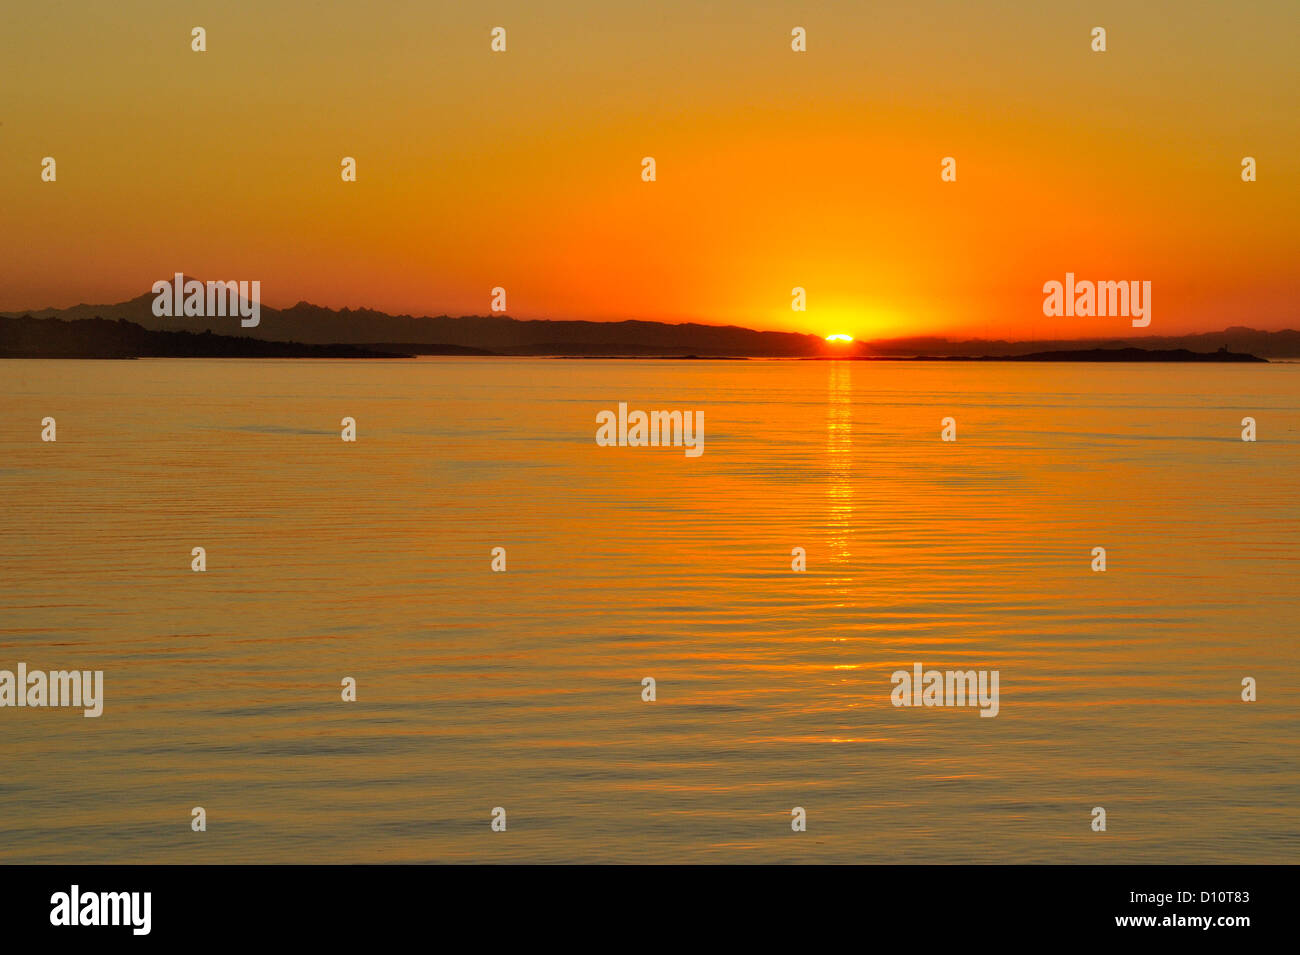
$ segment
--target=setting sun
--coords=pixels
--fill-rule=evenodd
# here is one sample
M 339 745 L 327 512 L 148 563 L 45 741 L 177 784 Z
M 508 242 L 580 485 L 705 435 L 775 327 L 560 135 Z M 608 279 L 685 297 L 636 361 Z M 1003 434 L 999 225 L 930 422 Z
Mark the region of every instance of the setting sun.
M 854 340 L 852 336 L 841 333 L 826 335 L 825 341 L 832 343 L 850 343 Z

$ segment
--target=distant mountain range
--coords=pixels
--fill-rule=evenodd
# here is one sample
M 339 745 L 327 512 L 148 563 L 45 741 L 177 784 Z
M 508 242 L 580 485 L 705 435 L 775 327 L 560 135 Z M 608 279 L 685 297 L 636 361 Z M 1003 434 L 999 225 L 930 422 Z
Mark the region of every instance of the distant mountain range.
M 100 318 L 71 320 L 0 317 L 0 358 L 133 358 L 156 357 L 311 358 L 371 358 L 403 356 L 352 345 L 306 345 L 294 342 L 265 341 L 251 338 L 179 331 L 153 331 L 122 319 L 111 321 Z
M 1289 330 L 1270 332 L 1241 327 L 1192 335 L 1021 341 L 916 337 L 875 340 L 832 346 L 816 335 L 689 323 L 518 320 L 503 316 L 423 317 L 390 314 L 368 309 L 331 309 L 302 302 L 284 310 L 263 306 L 258 326 L 244 329 L 237 317 L 158 317 L 153 314 L 153 293 L 146 293 L 123 303 L 1 313 L 0 357 L 125 357 L 133 348 L 137 354 L 281 355 L 320 354 L 312 346 L 353 347 L 351 352 L 334 351 L 334 357 L 373 357 L 379 355 L 447 354 L 509 356 L 811 358 L 838 356 L 869 358 L 1019 358 L 1044 361 L 1043 353 L 1075 355 L 1069 360 L 1143 360 L 1110 355 L 1116 348 L 1166 352 L 1166 357 L 1145 360 L 1191 360 L 1174 354 L 1180 351 L 1214 356 L 1209 360 L 1233 360 L 1241 357 L 1300 358 L 1300 332 Z M 146 332 L 205 336 L 206 343 L 182 338 L 150 339 L 119 325 L 119 319 Z M 262 349 L 256 342 L 279 345 L 282 350 Z M 99 318 L 103 324 L 85 324 Z

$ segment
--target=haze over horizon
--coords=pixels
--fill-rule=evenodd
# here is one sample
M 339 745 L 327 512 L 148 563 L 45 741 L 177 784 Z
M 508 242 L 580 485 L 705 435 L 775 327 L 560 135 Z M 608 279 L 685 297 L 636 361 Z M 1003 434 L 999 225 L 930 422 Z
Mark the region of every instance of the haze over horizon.
M 506 0 L 485 11 L 376 0 L 368 17 L 298 1 L 179 10 L 157 0 L 125 0 L 111 9 L 26 6 L 11 11 L 0 44 L 0 83 L 26 92 L 0 115 L 0 161 L 11 250 L 0 266 L 0 312 L 125 301 L 181 268 L 214 280 L 260 280 L 266 305 L 371 308 L 397 315 L 488 314 L 492 287 L 505 287 L 512 318 L 686 322 L 858 337 L 1089 338 L 1296 326 L 1300 229 L 1300 90 L 1292 60 L 1293 4 L 1274 0 L 1229 10 L 1163 2 L 1141 9 L 1103 0 L 1083 12 L 1005 0 L 975 10 L 953 0 L 921 1 L 902 10 L 848 9 L 834 2 L 695 5 L 673 0 L 652 9 L 610 9 L 589 0 L 561 0 L 542 9 Z M 1044 318 L 1042 284 L 1070 271 L 1081 279 L 1152 282 L 1153 324 L 1141 330 L 1122 318 Z M 507 52 L 490 52 L 489 30 L 507 28 Z M 807 53 L 790 51 L 791 27 L 807 29 Z M 341 157 L 357 158 L 357 182 L 340 181 Z M 1258 182 L 1241 181 L 1241 157 L 1257 158 Z M 58 181 L 41 182 L 42 157 L 58 159 Z M 1090 50 L 1089 30 L 1107 28 L 1107 52 Z M 207 52 L 190 50 L 190 29 L 207 29 Z M 790 310 L 793 286 L 807 289 L 807 312 Z M 642 157 L 656 157 L 657 181 L 641 181 Z M 940 181 L 941 159 L 956 158 L 957 181 Z
M 434 319 L 477 319 L 488 318 L 509 321 L 569 323 L 574 322 L 595 322 L 601 324 L 636 322 L 728 328 L 756 331 L 779 331 L 823 337 L 818 332 L 802 329 L 766 329 L 757 323 L 740 321 L 664 320 L 626 317 L 603 319 L 589 319 L 555 315 L 528 317 L 507 313 L 493 313 L 485 309 L 475 313 L 423 312 L 395 313 L 367 306 L 329 306 L 302 298 L 285 305 L 274 305 L 262 299 L 262 307 L 269 312 L 285 313 L 303 309 L 319 310 L 333 313 L 366 312 L 387 318 Z M 1264 329 L 1252 325 L 1226 325 L 1182 333 L 1146 328 L 1108 332 L 1080 330 L 1076 335 L 1046 336 L 1031 328 L 1022 336 L 966 334 L 958 330 L 910 333 L 851 339 L 859 343 L 934 339 L 956 343 L 964 341 L 1036 341 L 1041 340 L 1091 342 L 1115 338 L 1175 338 L 1235 331 L 1287 332 L 1296 330 L 1288 324 L 1275 329 Z M 0 309 L 0 316 L 18 317 L 24 316 L 72 319 L 90 317 L 124 318 L 134 322 L 142 316 L 132 315 L 128 306 L 143 304 L 154 297 L 150 291 L 118 302 L 80 302 L 67 306 L 45 306 L 15 309 Z M 230 322 L 228 327 L 222 327 L 224 319 L 199 317 L 194 319 L 168 316 L 174 320 L 178 329 L 188 323 L 210 327 L 216 332 L 275 340 L 275 335 L 266 335 L 267 329 L 239 327 L 238 322 Z M 168 321 L 145 322 L 149 327 L 168 328 Z M 184 272 L 186 278 L 204 279 Z M 365 329 L 357 329 L 363 341 Z
M 868 339 L 755 329 L 736 324 L 667 323 L 639 320 L 606 322 L 563 319 L 518 319 L 509 315 L 395 315 L 375 310 L 337 310 L 301 301 L 285 309 L 260 304 L 255 286 L 231 289 L 232 298 L 226 298 L 223 284 L 180 275 L 158 287 L 172 294 L 158 297 L 151 291 L 119 303 L 81 304 L 67 308 L 0 312 L 0 357 L 222 357 L 226 356 L 375 357 L 434 355 L 616 357 L 783 357 L 980 358 L 1011 357 L 1059 361 L 1160 361 L 1282 359 L 1300 358 L 1300 330 L 1263 331 L 1242 326 L 1185 335 L 1151 334 L 1128 336 L 985 338 L 954 335 L 915 335 Z M 180 287 L 217 297 L 203 314 L 183 314 Z M 251 338 L 267 344 L 269 349 L 247 344 Z

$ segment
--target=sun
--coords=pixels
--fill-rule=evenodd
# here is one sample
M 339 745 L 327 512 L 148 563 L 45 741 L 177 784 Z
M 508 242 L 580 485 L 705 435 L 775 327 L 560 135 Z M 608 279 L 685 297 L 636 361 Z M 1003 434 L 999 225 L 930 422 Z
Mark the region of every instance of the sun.
M 835 344 L 847 344 L 854 341 L 853 337 L 849 335 L 841 333 L 837 333 L 835 334 L 827 335 L 824 341 Z

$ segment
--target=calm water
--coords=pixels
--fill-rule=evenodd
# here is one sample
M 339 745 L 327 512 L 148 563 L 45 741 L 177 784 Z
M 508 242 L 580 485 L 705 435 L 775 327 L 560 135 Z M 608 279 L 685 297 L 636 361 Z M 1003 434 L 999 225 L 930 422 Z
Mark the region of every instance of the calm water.
M 408 861 L 1296 862 L 1300 841 L 1297 556 L 1300 552 L 1300 365 L 1244 367 L 458 360 L 391 362 L 228 361 L 0 362 L 0 667 L 104 669 L 106 712 L 96 721 L 69 709 L 0 709 L 0 860 L 89 862 Z M 703 409 L 706 453 L 595 446 L 595 413 L 622 400 L 639 409 Z M 912 666 L 1000 670 L 1001 712 L 891 706 L 889 674 Z M 342 416 L 358 419 L 358 443 L 339 441 Z M 1090 572 L 1091 547 L 1107 547 L 1109 571 Z M 1240 702 L 1241 677 L 1257 678 L 1259 702 Z M 1240 441 L 1242 416 L 1259 420 L 1259 442 Z M 43 416 L 57 418 L 58 443 L 38 440 Z M 941 417 L 957 418 L 958 442 L 939 441 Z M 207 547 L 208 573 L 190 572 L 193 546 Z M 507 547 L 508 572 L 491 573 L 489 551 Z M 807 548 L 808 573 L 790 572 L 792 547 Z M 208 832 L 190 831 L 192 806 L 207 808 Z M 1091 807 L 1107 808 L 1108 832 L 1091 832 Z M 808 832 L 791 832 L 791 807 L 807 808 Z M 358 702 L 340 701 L 342 677 L 357 678 Z M 657 702 L 640 701 L 642 677 L 658 680 Z M 507 809 L 508 831 L 490 831 L 494 806 Z

